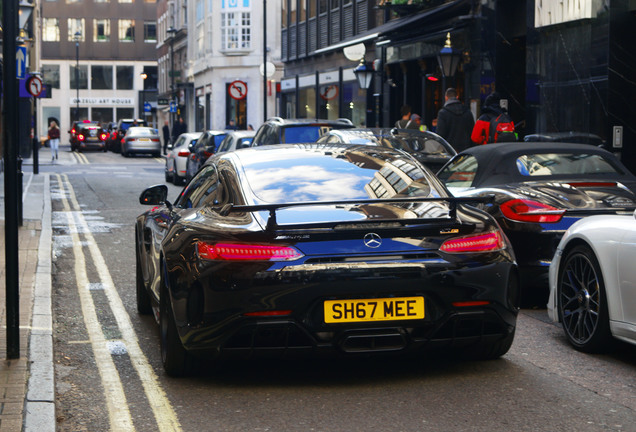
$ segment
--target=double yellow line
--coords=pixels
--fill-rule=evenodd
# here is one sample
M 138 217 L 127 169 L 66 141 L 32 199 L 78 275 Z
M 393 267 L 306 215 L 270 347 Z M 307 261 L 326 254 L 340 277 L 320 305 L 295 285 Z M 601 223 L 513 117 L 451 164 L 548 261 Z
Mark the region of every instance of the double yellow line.
M 128 405 L 121 378 L 108 348 L 108 342 L 122 342 L 126 348 L 132 364 L 137 372 L 157 424 L 158 430 L 164 432 L 181 431 L 181 426 L 174 410 L 160 384 L 157 377 L 140 347 L 138 339 L 129 316 L 117 291 L 104 259 L 83 215 L 67 175 L 56 174 L 68 223 L 72 239 L 75 267 L 76 281 L 84 320 L 103 386 L 109 415 L 110 431 L 136 431 Z M 97 282 L 96 277 L 101 283 L 122 338 L 116 341 L 106 339 L 98 318 L 96 308 L 89 290 L 90 282 Z M 92 259 L 93 265 L 98 272 L 88 277 L 87 259 Z M 87 245 L 90 256 L 86 256 L 83 250 L 83 245 Z M 79 233 L 83 233 L 84 243 L 81 242 Z
M 72 154 L 76 160 L 78 164 L 89 164 L 88 158 L 82 153 L 75 151 L 73 151 Z

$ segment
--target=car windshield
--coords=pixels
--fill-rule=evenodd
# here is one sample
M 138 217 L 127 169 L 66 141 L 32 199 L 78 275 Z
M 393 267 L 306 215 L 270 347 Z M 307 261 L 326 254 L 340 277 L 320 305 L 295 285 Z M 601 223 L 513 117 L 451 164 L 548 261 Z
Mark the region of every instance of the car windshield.
M 247 180 L 251 189 L 260 201 L 269 203 L 346 200 L 416 196 L 440 196 L 432 180 L 433 176 L 427 173 L 413 160 L 392 152 L 377 154 L 354 147 L 337 154 L 332 150 L 323 154 L 318 150 L 311 152 L 286 148 L 271 154 L 274 158 L 265 158 L 258 153 L 249 155 L 249 163 L 244 165 Z
M 540 154 L 528 154 L 520 156 L 516 160 L 516 165 L 519 173 L 525 176 L 577 175 L 600 174 L 623 174 L 607 160 L 598 154 L 553 153 L 542 153 Z
M 215 148 L 218 148 L 226 136 L 226 134 L 220 134 L 218 135 L 214 135 L 214 140 Z

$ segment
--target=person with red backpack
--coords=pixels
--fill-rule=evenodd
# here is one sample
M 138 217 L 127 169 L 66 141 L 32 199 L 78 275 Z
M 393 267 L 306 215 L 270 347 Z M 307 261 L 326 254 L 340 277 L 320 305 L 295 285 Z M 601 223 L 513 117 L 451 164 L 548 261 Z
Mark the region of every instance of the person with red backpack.
M 471 136 L 471 140 L 476 144 L 484 144 L 500 142 L 512 142 L 517 141 L 514 124 L 507 112 L 500 104 L 501 98 L 497 92 L 492 92 L 485 100 L 481 115 L 475 123 Z

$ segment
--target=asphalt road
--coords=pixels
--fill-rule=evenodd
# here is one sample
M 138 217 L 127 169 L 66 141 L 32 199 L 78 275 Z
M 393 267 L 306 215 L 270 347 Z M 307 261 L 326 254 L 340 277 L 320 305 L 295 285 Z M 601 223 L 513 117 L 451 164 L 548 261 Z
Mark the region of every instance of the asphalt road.
M 181 431 L 620 431 L 636 431 L 636 347 L 621 344 L 609 355 L 586 355 L 570 349 L 560 328 L 549 321 L 545 309 L 521 310 L 515 341 L 509 353 L 497 361 L 471 362 L 439 356 L 405 359 L 379 358 L 350 361 L 261 361 L 239 362 L 206 368 L 198 376 L 184 379 L 168 378 L 162 370 L 159 353 L 158 329 L 152 317 L 137 315 L 135 301 L 134 219 L 146 209 L 138 203 L 139 193 L 147 186 L 164 182 L 162 161 L 148 157 L 127 159 L 112 153 L 86 153 L 80 157 L 65 151 L 57 164 L 42 166 L 40 172 L 51 172 L 54 248 L 54 346 L 58 431 L 154 430 Z M 171 186 L 169 197 L 174 199 L 182 187 Z

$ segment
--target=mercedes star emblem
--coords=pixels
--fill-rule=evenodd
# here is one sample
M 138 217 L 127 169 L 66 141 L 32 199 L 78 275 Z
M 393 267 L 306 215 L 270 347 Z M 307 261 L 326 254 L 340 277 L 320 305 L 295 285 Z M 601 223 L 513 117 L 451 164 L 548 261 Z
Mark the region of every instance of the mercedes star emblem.
M 367 247 L 372 248 L 377 248 L 382 244 L 382 240 L 380 236 L 378 234 L 374 233 L 369 233 L 364 236 L 364 243 Z

